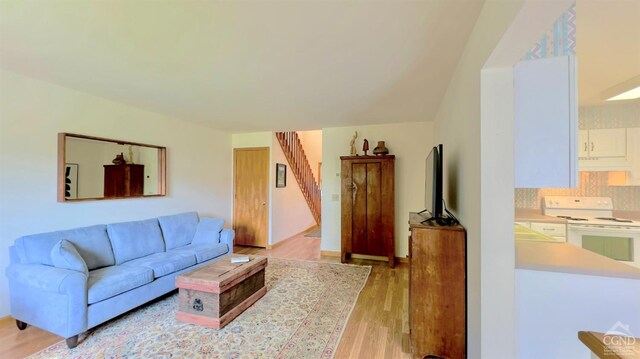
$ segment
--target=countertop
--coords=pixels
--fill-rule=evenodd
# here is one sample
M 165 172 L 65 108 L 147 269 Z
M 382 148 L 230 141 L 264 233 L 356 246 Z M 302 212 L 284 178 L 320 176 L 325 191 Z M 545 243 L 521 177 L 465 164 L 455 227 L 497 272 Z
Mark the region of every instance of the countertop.
M 615 337 L 619 337 L 620 336 L 611 333 L 609 340 L 604 340 L 608 335 L 604 333 L 587 331 L 579 331 L 578 337 L 582 343 L 586 346 L 599 358 L 604 358 L 608 356 L 620 359 L 635 359 L 640 358 L 640 338 L 635 338 L 632 340 L 622 341 Z
M 568 243 L 552 242 L 526 241 L 516 240 L 516 269 L 522 269 L 588 275 L 612 277 L 636 279 L 640 280 L 640 269 L 591 252 Z
M 524 240 L 547 241 L 552 241 L 550 242 L 558 241 L 554 238 L 549 236 L 518 224 L 515 224 L 514 229 L 515 240 Z
M 636 221 L 640 221 L 640 212 L 636 211 L 624 211 L 614 210 L 613 213 L 614 217 L 621 218 L 630 219 Z
M 547 216 L 542 214 L 541 209 L 535 209 L 515 208 L 515 221 L 539 222 L 550 223 L 558 223 L 565 224 L 568 222 L 564 219 L 553 216 Z
M 552 223 L 567 223 L 566 219 L 559 218 L 552 216 L 543 215 L 541 209 L 519 208 L 515 208 L 515 221 L 541 222 Z M 629 219 L 636 221 L 640 221 L 640 211 L 631 211 L 613 210 L 613 216 L 618 218 L 622 218 Z

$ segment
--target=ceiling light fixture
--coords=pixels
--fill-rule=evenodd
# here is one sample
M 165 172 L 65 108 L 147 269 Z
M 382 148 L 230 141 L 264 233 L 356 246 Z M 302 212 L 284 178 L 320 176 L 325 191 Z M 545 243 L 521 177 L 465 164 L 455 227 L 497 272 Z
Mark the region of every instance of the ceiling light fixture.
M 628 100 L 630 100 L 640 98 L 640 86 L 637 87 L 632 89 L 612 97 L 607 99 L 606 101 Z

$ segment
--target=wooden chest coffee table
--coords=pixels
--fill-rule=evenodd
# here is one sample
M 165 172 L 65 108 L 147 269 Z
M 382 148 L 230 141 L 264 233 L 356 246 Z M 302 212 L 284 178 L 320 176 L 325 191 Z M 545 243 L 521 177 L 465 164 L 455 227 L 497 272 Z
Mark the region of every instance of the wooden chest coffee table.
M 249 307 L 266 293 L 265 280 L 265 270 L 267 263 L 267 257 L 249 255 L 250 261 L 246 263 L 230 263 L 230 257 L 225 257 L 211 264 L 182 275 L 176 277 L 176 286 L 179 290 L 179 302 L 176 320 L 218 329 L 223 327 Z

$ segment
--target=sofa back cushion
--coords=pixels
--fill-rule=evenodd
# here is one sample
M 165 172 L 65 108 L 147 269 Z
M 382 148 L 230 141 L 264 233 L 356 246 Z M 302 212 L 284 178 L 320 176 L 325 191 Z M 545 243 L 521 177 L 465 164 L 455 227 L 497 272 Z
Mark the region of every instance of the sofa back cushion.
M 116 265 L 138 258 L 146 256 L 151 254 L 165 251 L 165 247 L 161 230 L 156 218 L 147 220 L 109 224 L 107 226 L 107 230 L 112 246 Z
M 196 232 L 199 220 L 197 212 L 190 212 L 168 216 L 164 216 L 157 218 L 160 225 L 165 242 L 166 250 L 184 246 L 190 244 Z
M 89 270 L 91 270 L 115 264 L 114 256 L 109 238 L 107 234 L 107 229 L 105 225 L 95 225 L 92 226 L 25 236 L 17 239 L 15 243 L 15 249 L 21 263 L 32 263 L 43 264 L 53 266 L 50 253 L 53 247 L 61 240 L 66 240 L 72 243 L 85 262 Z

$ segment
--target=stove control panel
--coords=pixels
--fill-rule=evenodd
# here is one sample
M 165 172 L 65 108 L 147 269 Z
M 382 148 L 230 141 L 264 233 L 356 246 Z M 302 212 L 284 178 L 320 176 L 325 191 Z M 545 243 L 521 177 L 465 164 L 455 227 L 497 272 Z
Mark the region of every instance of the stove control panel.
M 543 199 L 543 207 L 550 209 L 589 209 L 612 210 L 613 206 L 611 198 L 607 197 L 589 197 L 555 196 L 545 196 Z

